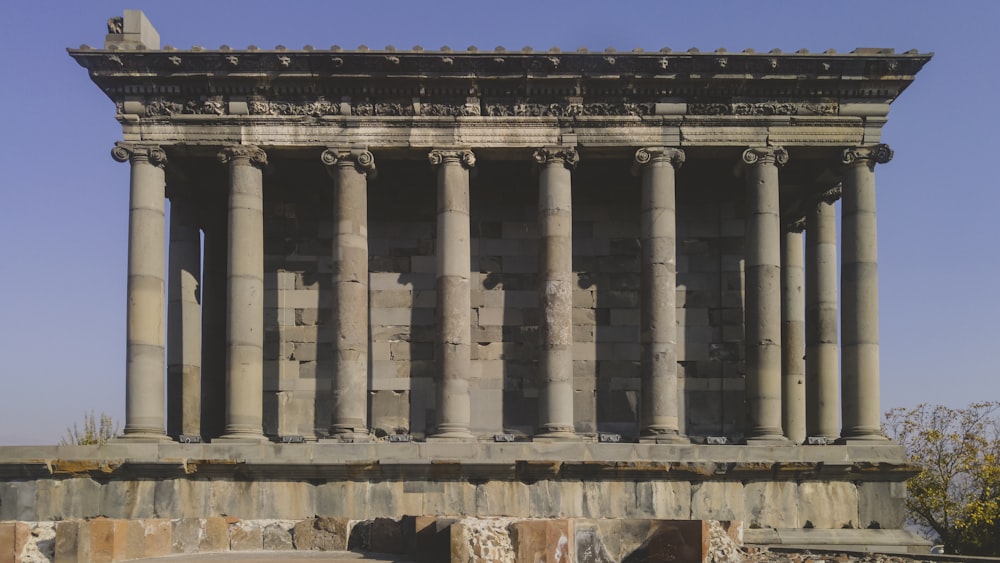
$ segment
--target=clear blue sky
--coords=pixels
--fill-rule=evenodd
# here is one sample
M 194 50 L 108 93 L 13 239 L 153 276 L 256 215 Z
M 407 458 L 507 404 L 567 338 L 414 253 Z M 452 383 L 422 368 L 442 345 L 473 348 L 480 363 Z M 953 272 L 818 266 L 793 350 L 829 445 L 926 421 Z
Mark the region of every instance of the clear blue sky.
M 893 106 L 883 139 L 895 148 L 895 160 L 877 170 L 878 185 L 883 409 L 932 401 L 954 406 L 1000 397 L 1000 306 L 998 150 L 997 34 L 1000 29 L 1000 1 L 946 3 L 914 0 L 869 2 L 757 2 L 463 1 L 391 2 L 269 1 L 138 1 L 58 0 L 36 3 L 7 0 L 0 7 L 0 42 L 7 55 L 0 94 L 0 194 L 0 444 L 54 443 L 88 409 L 124 418 L 125 288 L 128 166 L 113 162 L 108 152 L 120 135 L 112 104 L 66 54 L 65 47 L 103 46 L 106 20 L 128 8 L 143 9 L 160 33 L 163 45 L 218 47 L 328 46 L 467 47 L 592 49 L 725 49 L 849 51 L 856 47 L 886 47 L 937 53 L 912 86 Z

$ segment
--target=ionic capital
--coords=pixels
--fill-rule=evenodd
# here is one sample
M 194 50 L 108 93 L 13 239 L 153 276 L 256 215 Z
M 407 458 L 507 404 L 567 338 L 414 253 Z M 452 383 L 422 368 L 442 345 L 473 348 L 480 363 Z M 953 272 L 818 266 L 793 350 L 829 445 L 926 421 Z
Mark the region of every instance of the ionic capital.
M 428 159 L 432 167 L 436 167 L 446 162 L 459 162 L 465 169 L 470 169 L 474 167 L 476 162 L 476 158 L 474 154 L 471 150 L 458 149 L 440 150 L 435 149 L 428 153 Z
M 158 145 L 139 145 L 117 142 L 111 151 L 111 155 L 113 159 L 119 162 L 147 162 L 152 165 L 160 167 L 164 167 L 167 161 L 166 153 Z
M 532 155 L 533 159 L 540 165 L 547 165 L 555 163 L 560 163 L 570 170 L 574 169 L 579 160 L 578 152 L 575 148 L 569 147 L 543 147 L 535 150 Z
M 327 148 L 321 155 L 321 159 L 324 165 L 328 167 L 354 167 L 358 172 L 374 178 L 376 173 L 376 169 L 373 154 L 366 149 L 360 148 L 349 149 L 347 148 Z
M 745 150 L 742 155 L 743 162 L 748 165 L 755 165 L 759 164 L 764 165 L 783 165 L 787 163 L 789 158 L 787 152 L 783 147 L 777 146 L 769 146 L 767 147 L 751 147 Z
M 893 158 L 894 152 L 888 144 L 879 144 L 874 146 L 864 147 L 856 147 L 845 149 L 842 154 L 842 163 L 846 165 L 863 164 L 867 165 L 870 169 L 874 169 L 875 165 L 888 163 Z
M 239 164 L 240 163 L 262 167 L 267 164 L 267 155 L 262 149 L 254 145 L 234 145 L 223 148 L 217 155 L 218 160 L 223 164 L 227 164 L 231 162 Z
M 683 150 L 671 147 L 644 147 L 638 149 L 635 154 L 635 163 L 639 167 L 655 162 L 667 161 L 676 169 L 680 168 L 685 161 L 685 154 Z
M 842 192 L 842 188 L 841 184 L 838 184 L 818 194 L 816 199 L 818 203 L 824 203 L 832 205 L 841 198 Z

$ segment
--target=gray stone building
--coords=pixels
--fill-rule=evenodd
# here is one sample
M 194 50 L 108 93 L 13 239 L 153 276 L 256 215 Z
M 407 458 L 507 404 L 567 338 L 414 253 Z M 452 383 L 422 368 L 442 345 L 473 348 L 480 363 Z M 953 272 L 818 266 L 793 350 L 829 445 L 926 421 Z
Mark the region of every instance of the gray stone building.
M 317 513 L 356 519 L 418 515 L 741 520 L 750 542 L 916 545 L 901 529 L 907 467 L 902 450 L 880 432 L 875 170 L 893 157 L 880 134 L 891 105 L 931 55 L 862 48 L 849 53 L 461 51 L 370 49 L 177 50 L 165 46 L 141 12 L 128 11 L 112 23 L 103 49 L 70 49 L 70 54 L 115 104 L 123 132 L 111 155 L 130 166 L 126 426 L 119 442 L 99 449 L 19 449 L 0 460 L 11 480 L 0 487 L 1 518 L 35 520 L 110 515 L 128 518 L 234 515 L 246 518 L 304 518 Z M 68 479 L 57 468 L 69 458 L 84 468 Z

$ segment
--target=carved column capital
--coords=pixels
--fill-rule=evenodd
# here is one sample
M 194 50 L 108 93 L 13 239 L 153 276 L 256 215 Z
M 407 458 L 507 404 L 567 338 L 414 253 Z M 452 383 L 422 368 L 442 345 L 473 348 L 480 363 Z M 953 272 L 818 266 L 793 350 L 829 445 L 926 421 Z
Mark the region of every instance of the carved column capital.
M 465 169 L 470 169 L 474 167 L 476 162 L 476 158 L 474 154 L 471 150 L 463 149 L 444 149 L 442 150 L 436 149 L 428 152 L 428 159 L 432 167 L 436 167 L 447 161 L 458 161 Z
M 659 161 L 667 161 L 676 169 L 680 168 L 685 161 L 685 154 L 683 150 L 671 147 L 644 147 L 638 149 L 635 154 L 635 162 L 637 166 L 641 167 L 652 162 Z
M 816 201 L 829 204 L 831 205 L 841 198 L 842 192 L 842 188 L 841 184 L 838 184 L 818 194 Z
M 783 147 L 777 146 L 769 146 L 767 147 L 751 147 L 745 150 L 742 155 L 743 162 L 748 165 L 765 164 L 783 165 L 787 163 L 789 158 L 787 152 Z
M 867 147 L 856 147 L 845 149 L 842 154 L 842 163 L 846 165 L 858 164 L 865 163 L 869 168 L 874 169 L 875 164 L 884 164 L 890 162 L 894 155 L 894 152 L 888 144 L 878 144 Z
M 139 145 L 120 142 L 117 142 L 110 152 L 113 159 L 119 162 L 129 162 L 142 161 L 160 167 L 164 167 L 167 161 L 166 153 L 158 145 Z
M 797 233 L 802 233 L 806 228 L 806 217 L 800 217 L 790 221 L 786 225 L 786 230 L 790 232 Z
M 336 148 L 332 147 L 323 151 L 321 155 L 321 159 L 324 165 L 328 167 L 353 167 L 359 172 L 374 178 L 376 174 L 376 170 L 373 153 L 363 148 Z
M 539 165 L 547 165 L 555 163 L 562 163 L 568 170 L 573 170 L 578 162 L 579 158 L 577 150 L 572 147 L 543 147 L 537 149 L 533 152 L 532 157 Z
M 218 160 L 223 164 L 227 164 L 231 162 L 244 161 L 251 165 L 262 167 L 267 164 L 267 155 L 260 147 L 253 145 L 235 145 L 224 147 L 217 155 Z

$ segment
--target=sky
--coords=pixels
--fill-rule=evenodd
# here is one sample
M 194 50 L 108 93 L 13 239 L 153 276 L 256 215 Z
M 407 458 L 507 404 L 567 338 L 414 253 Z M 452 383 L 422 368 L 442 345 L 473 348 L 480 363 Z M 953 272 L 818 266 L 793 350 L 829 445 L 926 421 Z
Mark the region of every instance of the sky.
M 879 225 L 882 409 L 929 402 L 958 407 L 1000 395 L 1000 312 L 999 191 L 996 185 L 1000 113 L 997 109 L 996 37 L 1000 28 L 1000 1 L 947 2 L 921 0 L 744 2 L 479 1 L 367 2 L 219 0 L 171 1 L 52 0 L 37 3 L 9 0 L 0 3 L 0 45 L 8 55 L 0 100 L 0 228 L 0 444 L 54 444 L 90 410 L 124 421 L 125 292 L 129 169 L 111 159 L 109 150 L 121 135 L 112 104 L 65 51 L 66 47 L 103 46 L 107 19 L 129 9 L 143 9 L 167 46 L 244 49 L 247 45 L 352 49 L 359 45 L 464 49 L 468 46 L 575 50 L 689 48 L 767 51 L 771 49 L 849 52 L 856 47 L 885 47 L 936 53 L 911 86 L 893 105 L 882 139 L 896 150 L 893 162 L 877 167 Z

